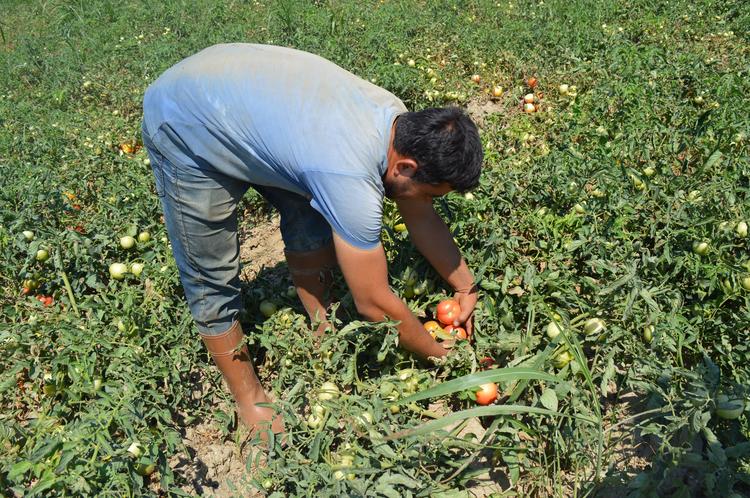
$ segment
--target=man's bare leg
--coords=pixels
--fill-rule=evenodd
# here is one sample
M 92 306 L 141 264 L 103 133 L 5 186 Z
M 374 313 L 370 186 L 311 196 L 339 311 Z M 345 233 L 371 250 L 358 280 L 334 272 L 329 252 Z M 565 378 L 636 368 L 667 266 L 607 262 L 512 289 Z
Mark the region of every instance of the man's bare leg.
M 284 251 L 292 279 L 298 295 L 313 324 L 319 323 L 315 335 L 320 337 L 327 328 L 332 328 L 327 319 L 327 309 L 330 304 L 330 292 L 333 281 L 333 270 L 337 264 L 333 242 L 327 246 L 313 251 L 303 252 Z

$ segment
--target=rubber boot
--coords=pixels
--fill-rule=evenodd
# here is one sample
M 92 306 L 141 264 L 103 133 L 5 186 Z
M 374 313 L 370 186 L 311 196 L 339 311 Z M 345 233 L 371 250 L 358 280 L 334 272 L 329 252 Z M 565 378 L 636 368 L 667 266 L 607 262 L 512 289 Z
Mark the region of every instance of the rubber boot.
M 200 335 L 203 341 L 217 366 L 221 372 L 235 400 L 239 419 L 248 427 L 253 435 L 259 430 L 263 430 L 262 438 L 266 439 L 265 431 L 270 427 L 271 431 L 275 433 L 280 433 L 284 432 L 281 414 L 276 414 L 272 408 L 256 406 L 256 403 L 266 403 L 270 402 L 255 373 L 247 346 L 243 344 L 238 348 L 242 342 L 244 335 L 239 321 L 235 321 L 228 331 L 218 335 Z
M 293 252 L 285 251 L 285 255 L 291 276 L 298 295 L 313 324 L 319 323 L 315 335 L 319 336 L 323 335 L 326 329 L 333 328 L 326 318 L 327 309 L 330 304 L 330 289 L 333 282 L 333 269 L 337 266 L 337 262 L 333 242 L 327 246 L 314 251 L 304 252 Z

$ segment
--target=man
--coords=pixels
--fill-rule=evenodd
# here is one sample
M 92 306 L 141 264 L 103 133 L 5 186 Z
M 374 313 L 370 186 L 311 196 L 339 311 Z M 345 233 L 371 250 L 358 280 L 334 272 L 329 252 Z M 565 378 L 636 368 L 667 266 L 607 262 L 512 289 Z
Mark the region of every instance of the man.
M 237 348 L 244 336 L 237 318 L 241 307 L 236 206 L 249 187 L 253 187 L 281 212 L 281 228 L 288 266 L 300 299 L 312 320 L 325 319 L 330 271 L 338 262 L 360 313 L 370 321 L 399 320 L 399 344 L 421 358 L 440 357 L 448 352 L 427 333 L 405 304 L 389 290 L 386 258 L 380 240 L 383 195 L 395 200 L 417 248 L 454 289 L 462 310 L 459 321 L 468 323 L 477 300 L 473 277 L 459 252 L 446 225 L 433 210 L 432 198 L 477 186 L 483 154 L 476 126 L 460 109 L 431 109 L 411 114 L 394 95 L 315 55 L 282 47 L 245 44 L 228 44 L 209 47 L 172 67 L 147 89 L 144 99 L 143 141 L 150 155 L 167 228 L 189 307 L 205 345 L 222 373 L 236 401 L 240 419 L 254 431 L 270 422 L 273 432 L 282 432 L 281 418 L 270 409 L 255 404 L 269 401 L 255 374 L 246 347 Z

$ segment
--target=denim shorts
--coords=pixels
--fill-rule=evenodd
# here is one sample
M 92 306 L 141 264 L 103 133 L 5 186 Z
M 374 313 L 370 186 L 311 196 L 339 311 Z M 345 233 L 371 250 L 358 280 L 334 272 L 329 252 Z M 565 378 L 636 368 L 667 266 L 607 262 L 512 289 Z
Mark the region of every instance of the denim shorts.
M 238 236 L 238 204 L 247 190 L 252 187 L 281 213 L 280 227 L 286 250 L 290 252 L 307 252 L 329 245 L 332 241 L 331 227 L 322 216 L 310 206 L 309 200 L 295 193 L 272 187 L 255 185 L 242 179 L 227 176 L 218 168 L 200 168 L 193 165 L 174 164 L 161 153 L 144 129 L 143 142 L 149 156 L 156 183 L 156 191 L 161 201 L 166 226 L 187 302 L 200 333 L 207 335 L 217 335 L 227 330 L 237 318 L 242 306 L 240 287 L 240 248 Z

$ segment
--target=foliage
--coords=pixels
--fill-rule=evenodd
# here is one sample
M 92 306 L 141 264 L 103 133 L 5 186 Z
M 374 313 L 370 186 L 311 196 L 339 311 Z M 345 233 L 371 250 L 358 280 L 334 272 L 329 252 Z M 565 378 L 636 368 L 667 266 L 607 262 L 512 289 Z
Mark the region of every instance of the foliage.
M 606 494 L 612 482 L 624 484 L 633 496 L 726 496 L 749 493 L 747 415 L 728 421 L 716 415 L 721 396 L 747 399 L 750 294 L 741 283 L 750 273 L 750 243 L 735 231 L 738 221 L 750 220 L 749 7 L 746 1 L 549 1 L 525 4 L 502 1 L 352 2 L 282 0 L 277 2 L 67 2 L 8 2 L 0 23 L 0 219 L 0 283 L 3 293 L 0 338 L 0 490 L 11 496 L 183 494 L 184 476 L 172 470 L 168 460 L 183 449 L 182 428 L 206 417 L 230 432 L 232 418 L 215 407 L 227 397 L 200 343 L 184 302 L 144 151 L 139 148 L 141 105 L 144 88 L 170 65 L 210 44 L 231 41 L 281 44 L 315 52 L 395 93 L 411 108 L 457 104 L 479 110 L 487 166 L 473 198 L 452 194 L 437 202 L 482 289 L 474 345 L 461 344 L 447 363 L 428 369 L 397 349 L 394 324 L 361 323 L 341 281 L 338 331 L 316 345 L 296 300 L 285 297 L 287 282 L 260 278 L 246 287 L 246 328 L 264 383 L 277 395 L 290 431 L 285 446 L 276 446 L 265 463 L 247 462 L 252 485 L 272 495 L 462 496 L 476 479 L 471 463 L 488 450 L 493 468 L 504 475 L 508 495 Z M 449 291 L 410 243 L 393 204 L 386 205 L 384 238 L 394 290 L 424 319 Z M 610 436 L 622 428 L 645 436 L 655 449 L 647 466 L 623 470 L 611 463 L 620 450 Z M 484 375 L 498 375 L 503 401 L 476 409 L 471 385 Z M 520 105 L 529 75 L 538 77 L 539 113 L 524 114 Z M 146 265 L 140 277 L 110 278 L 108 265 L 117 261 Z M 242 205 L 246 227 L 270 211 L 251 193 Z M 459 436 L 466 417 L 480 415 L 486 434 L 479 440 Z M 618 399 L 633 391 L 643 401 L 634 414 L 618 411 Z M 146 231 L 152 236 L 129 251 L 119 246 L 119 237 Z M 319 402 L 316 394 L 326 379 L 339 385 L 341 396 Z M 273 299 L 281 309 L 266 321 L 256 307 L 262 299 Z M 593 317 L 604 319 L 605 330 L 586 335 L 585 325 Z M 544 335 L 548 322 L 558 323 L 563 332 L 552 340 Z M 480 372 L 485 356 L 503 367 Z M 710 243 L 705 256 L 692 251 L 698 241 Z M 44 248 L 53 256 L 42 263 L 34 255 Z M 40 285 L 27 295 L 21 291 L 28 280 Z M 412 274 L 427 291 L 413 293 Z M 448 407 L 454 414 L 443 418 L 434 405 Z M 573 358 L 564 366 L 556 359 L 565 351 Z M 309 423 L 316 404 L 321 423 Z M 561 84 L 575 85 L 576 91 L 560 92 Z M 50 305 L 34 296 L 52 296 Z

